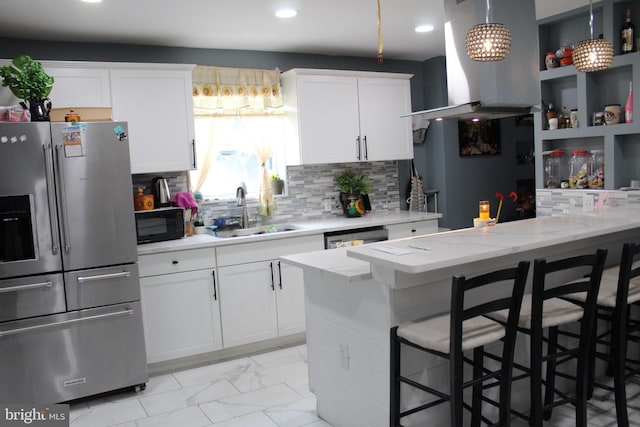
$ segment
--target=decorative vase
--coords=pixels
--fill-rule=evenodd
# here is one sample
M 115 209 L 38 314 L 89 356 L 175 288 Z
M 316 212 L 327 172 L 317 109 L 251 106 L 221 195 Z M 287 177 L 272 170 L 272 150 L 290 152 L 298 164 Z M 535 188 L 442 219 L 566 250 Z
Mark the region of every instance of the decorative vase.
M 284 180 L 278 179 L 276 180 L 271 180 L 270 183 L 271 190 L 273 195 L 279 195 L 283 193 L 284 185 Z
M 340 192 L 339 196 L 343 210 L 344 215 L 349 218 L 359 217 L 365 213 L 364 203 L 359 193 L 352 193 L 348 194 L 343 192 Z
M 28 109 L 29 109 L 31 116 L 31 121 L 50 121 L 49 113 L 51 109 L 51 102 L 49 98 L 41 99 L 32 98 L 28 100 L 29 105 Z M 24 108 L 27 108 L 25 104 L 21 103 Z

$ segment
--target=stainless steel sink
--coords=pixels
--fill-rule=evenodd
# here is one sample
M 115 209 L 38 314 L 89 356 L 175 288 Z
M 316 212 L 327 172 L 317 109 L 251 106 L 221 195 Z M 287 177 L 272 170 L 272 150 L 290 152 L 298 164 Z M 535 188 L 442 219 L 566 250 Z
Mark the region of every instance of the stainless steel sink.
M 268 225 L 243 229 L 223 230 L 219 230 L 217 233 L 217 237 L 222 238 L 230 238 L 251 236 L 260 235 L 273 234 L 291 231 L 299 230 L 299 227 L 288 224 L 271 224 L 273 225 Z

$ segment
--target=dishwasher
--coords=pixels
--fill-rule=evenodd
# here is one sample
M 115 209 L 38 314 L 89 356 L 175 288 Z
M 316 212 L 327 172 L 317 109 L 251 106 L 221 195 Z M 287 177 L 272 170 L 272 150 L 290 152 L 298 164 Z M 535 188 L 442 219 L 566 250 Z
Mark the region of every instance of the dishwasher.
M 325 243 L 325 249 L 330 249 L 348 246 L 354 246 L 381 241 L 388 240 L 388 231 L 382 226 L 375 226 L 365 228 L 351 229 L 329 232 L 324 233 Z

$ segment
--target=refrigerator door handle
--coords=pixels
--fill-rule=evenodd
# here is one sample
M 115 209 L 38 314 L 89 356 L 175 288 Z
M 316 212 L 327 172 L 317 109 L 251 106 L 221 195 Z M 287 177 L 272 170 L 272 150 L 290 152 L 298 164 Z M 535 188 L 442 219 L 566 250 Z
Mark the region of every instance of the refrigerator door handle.
M 60 243 L 56 227 L 57 223 L 57 220 L 55 212 L 56 208 L 54 189 L 53 191 L 54 181 L 52 159 L 50 153 L 50 145 L 44 144 L 43 148 L 45 160 L 46 178 L 46 186 L 50 223 L 52 246 L 52 251 L 53 255 L 58 255 L 60 248 Z
M 47 282 L 36 283 L 24 285 L 13 286 L 0 288 L 0 293 L 19 291 L 31 289 L 42 288 L 46 287 L 51 288 L 54 282 L 50 281 L 45 281 Z
M 47 323 L 4 331 L 0 331 L 0 338 L 4 336 L 13 335 L 38 330 L 61 326 L 69 325 L 89 321 L 110 318 L 120 316 L 133 314 L 133 309 L 130 308 L 125 310 L 114 312 L 73 319 L 65 320 L 59 322 Z
M 80 283 L 102 280 L 108 280 L 116 278 L 123 278 L 131 276 L 131 272 L 127 271 L 122 272 L 106 274 L 91 276 L 77 276 L 77 282 Z
M 70 242 L 69 231 L 68 216 L 66 210 L 66 194 L 64 182 L 64 172 L 62 163 L 62 155 L 63 145 L 55 145 L 56 153 L 56 161 L 58 168 L 58 173 L 60 194 L 60 198 L 61 202 L 59 207 L 62 217 L 63 240 L 65 252 L 70 252 Z

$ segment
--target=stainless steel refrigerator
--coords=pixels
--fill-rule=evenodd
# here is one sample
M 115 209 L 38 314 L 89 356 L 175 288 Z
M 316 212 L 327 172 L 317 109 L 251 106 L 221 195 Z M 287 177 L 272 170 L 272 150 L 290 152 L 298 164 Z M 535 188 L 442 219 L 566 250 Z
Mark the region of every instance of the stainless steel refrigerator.
M 140 305 L 140 292 L 127 129 L 126 122 L 62 123 L 0 123 L 0 362 L 0 403 L 57 403 L 125 387 L 143 387 L 148 378 Z

